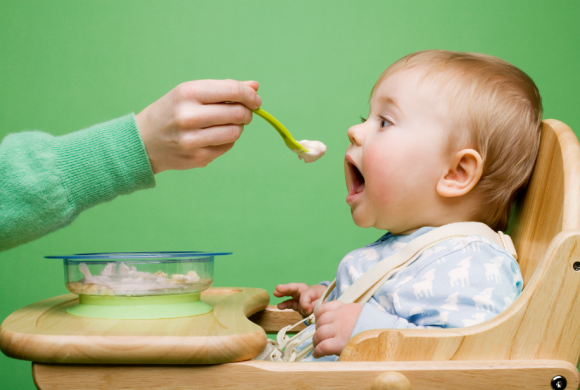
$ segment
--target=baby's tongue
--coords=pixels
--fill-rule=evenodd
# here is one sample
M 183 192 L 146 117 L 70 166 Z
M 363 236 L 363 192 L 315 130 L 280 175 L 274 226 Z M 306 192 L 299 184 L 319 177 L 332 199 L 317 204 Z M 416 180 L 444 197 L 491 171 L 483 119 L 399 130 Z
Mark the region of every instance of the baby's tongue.
M 357 188 L 355 192 L 356 193 L 358 194 L 359 193 L 363 192 L 365 188 L 365 183 L 361 183 Z

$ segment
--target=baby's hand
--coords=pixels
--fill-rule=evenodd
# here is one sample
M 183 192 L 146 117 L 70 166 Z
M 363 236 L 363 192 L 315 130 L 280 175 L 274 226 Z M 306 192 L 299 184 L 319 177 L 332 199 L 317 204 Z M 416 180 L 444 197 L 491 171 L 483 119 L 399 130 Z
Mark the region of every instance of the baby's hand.
M 316 332 L 313 337 L 313 343 L 314 347 L 313 354 L 314 359 L 329 355 L 340 355 L 340 354 L 350 338 L 363 307 L 363 304 L 354 303 L 346 304 L 342 302 L 334 300 L 323 304 L 318 308 L 315 314 L 316 320 Z
M 252 110 L 260 107 L 261 99 L 257 93 L 258 83 L 254 81 L 243 82 L 232 80 L 199 80 L 182 83 L 168 93 L 136 115 L 137 125 L 147 152 L 154 174 L 167 170 L 180 170 L 206 166 L 213 160 L 231 149 L 242 133 L 243 126 L 249 124 L 252 119 Z
M 317 285 L 309 286 L 303 283 L 292 283 L 288 284 L 282 284 L 277 286 L 273 294 L 277 297 L 291 296 L 292 298 L 277 305 L 278 309 L 283 310 L 289 308 L 298 312 L 303 316 L 307 316 L 311 314 L 318 301 L 326 289 L 326 287 L 322 285 Z

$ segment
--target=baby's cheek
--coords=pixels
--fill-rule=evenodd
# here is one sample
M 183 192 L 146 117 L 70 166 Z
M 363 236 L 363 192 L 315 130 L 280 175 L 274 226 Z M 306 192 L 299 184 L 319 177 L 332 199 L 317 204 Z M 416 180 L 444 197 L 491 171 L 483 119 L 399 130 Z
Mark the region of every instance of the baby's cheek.
M 405 166 L 401 163 L 401 159 L 395 158 L 398 156 L 390 156 L 393 158 L 389 158 L 379 151 L 374 151 L 376 152 L 369 155 L 369 163 L 365 165 L 365 172 L 366 188 L 369 192 L 368 196 L 377 201 L 387 201 L 392 198 L 395 194 L 400 193 L 404 188 L 408 178 Z

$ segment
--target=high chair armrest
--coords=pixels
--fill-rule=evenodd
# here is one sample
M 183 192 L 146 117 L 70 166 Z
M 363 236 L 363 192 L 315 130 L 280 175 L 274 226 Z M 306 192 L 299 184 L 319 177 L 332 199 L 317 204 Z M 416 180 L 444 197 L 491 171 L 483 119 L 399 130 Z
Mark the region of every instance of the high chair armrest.
M 350 339 L 340 356 L 340 361 L 430 361 L 451 360 L 463 340 L 464 336 L 453 329 L 376 329 L 362 332 Z

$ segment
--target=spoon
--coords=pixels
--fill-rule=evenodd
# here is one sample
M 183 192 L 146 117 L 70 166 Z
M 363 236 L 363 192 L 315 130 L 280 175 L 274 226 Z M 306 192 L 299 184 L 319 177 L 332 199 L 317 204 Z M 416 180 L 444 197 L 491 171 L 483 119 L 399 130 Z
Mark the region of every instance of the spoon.
M 260 108 L 252 111 L 264 119 L 274 127 L 283 139 L 286 146 L 295 152 L 298 151 L 303 153 L 310 152 L 306 149 L 292 137 L 291 133 L 276 119 L 272 115 Z

